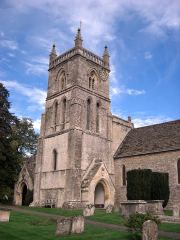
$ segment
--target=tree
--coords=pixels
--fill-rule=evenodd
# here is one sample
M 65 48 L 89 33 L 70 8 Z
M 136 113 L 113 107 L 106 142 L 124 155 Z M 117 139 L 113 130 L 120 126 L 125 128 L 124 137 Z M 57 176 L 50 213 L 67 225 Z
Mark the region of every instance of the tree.
M 11 127 L 13 123 L 15 125 L 18 120 L 14 115 L 9 112 L 10 104 L 9 100 L 8 102 L 9 93 L 5 87 L 0 82 L 0 198 L 7 194 L 10 194 L 12 188 L 13 188 L 15 177 L 17 175 L 18 169 L 18 165 L 19 160 L 16 154 L 12 145 L 12 129 Z
M 12 126 L 13 135 L 13 139 L 12 139 L 14 147 L 15 146 L 18 153 L 22 156 L 26 157 L 28 155 L 32 155 L 36 154 L 37 148 L 37 141 L 39 136 L 40 135 L 36 133 L 33 127 L 33 123 L 31 119 L 29 118 L 21 118 L 16 124 Z
M 22 162 L 25 156 L 35 154 L 36 152 L 36 147 L 38 136 L 35 132 L 33 127 L 32 120 L 28 118 L 24 118 L 20 120 L 9 111 L 10 107 L 10 102 L 8 101 L 9 93 L 7 89 L 0 82 L 0 201 L 6 196 L 10 196 L 12 197 L 14 186 L 15 181 L 17 180 L 18 174 L 21 168 Z

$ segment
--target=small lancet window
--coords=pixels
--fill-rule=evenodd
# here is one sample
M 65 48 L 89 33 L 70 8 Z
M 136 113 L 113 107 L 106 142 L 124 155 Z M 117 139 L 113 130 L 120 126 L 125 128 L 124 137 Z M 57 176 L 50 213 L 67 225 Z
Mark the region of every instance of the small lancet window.
M 122 182 L 123 186 L 126 186 L 126 169 L 124 164 L 122 167 Z
M 99 132 L 99 103 L 97 103 L 96 106 L 96 132 Z
M 54 124 L 56 127 L 57 123 L 58 111 L 58 102 L 55 102 L 54 116 Z
M 53 153 L 53 169 L 54 171 L 57 170 L 57 152 L 54 148 Z
M 66 116 L 66 107 L 67 103 L 66 102 L 66 97 L 63 101 L 62 112 L 62 122 L 63 126 L 62 124 L 63 128 L 62 126 L 63 130 L 65 128 Z
M 91 106 L 91 101 L 89 98 L 87 101 L 87 110 L 86 117 L 87 115 L 86 129 L 89 130 L 90 130 L 90 118 L 91 112 L 90 114 Z
M 177 163 L 177 170 L 178 180 L 178 184 L 180 184 L 180 158 Z

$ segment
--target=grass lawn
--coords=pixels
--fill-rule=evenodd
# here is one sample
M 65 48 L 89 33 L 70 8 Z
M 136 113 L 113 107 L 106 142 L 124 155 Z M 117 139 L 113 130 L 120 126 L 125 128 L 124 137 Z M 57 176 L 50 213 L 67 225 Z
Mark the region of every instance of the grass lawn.
M 174 223 L 161 223 L 159 229 L 163 231 L 170 232 L 175 232 L 180 233 L 180 224 Z
M 131 239 L 130 233 L 116 231 L 114 230 L 88 225 L 85 226 L 85 233 L 78 235 L 71 235 L 63 237 L 55 237 L 56 222 L 46 217 L 42 217 L 33 215 L 25 214 L 20 212 L 16 212 L 12 211 L 10 221 L 9 223 L 0 223 L 0 239 L 3 240 L 59 240 L 57 239 L 66 240 L 100 240 L 98 239 L 105 240 L 121 240 L 119 239 L 126 240 Z M 168 240 L 168 238 L 160 238 L 160 240 Z
M 118 213 L 114 213 L 106 214 L 104 210 L 100 210 L 96 209 L 94 216 L 86 217 L 87 219 L 99 222 L 113 224 L 119 225 L 123 225 L 124 224 L 124 220 L 122 216 Z M 64 216 L 76 216 L 82 214 L 82 210 L 67 210 L 55 208 L 35 208 L 23 207 L 23 208 L 35 211 L 42 212 Z M 174 223 L 161 223 L 160 228 L 160 230 L 170 232 L 180 232 L 180 224 Z
M 12 211 L 11 214 L 11 218 L 9 223 L 0 223 L 0 239 L 3 240 L 54 240 L 58 239 L 65 240 L 65 239 L 70 240 L 82 240 L 80 239 L 89 240 L 94 240 L 99 239 L 104 240 L 129 239 L 130 234 L 125 232 L 121 232 L 109 229 L 102 228 L 89 225 L 86 225 L 84 233 L 79 235 L 71 235 L 64 237 L 55 237 L 56 222 L 45 217 L 41 217 Z
M 104 210 L 100 210 L 96 209 L 95 212 L 95 214 L 93 216 L 87 217 L 87 219 L 92 220 L 99 222 L 110 223 L 108 224 L 124 225 L 124 220 L 122 216 L 119 214 L 121 213 L 115 212 L 107 214 L 106 214 Z
M 34 207 L 30 207 L 22 206 L 21 208 L 25 209 L 39 212 L 43 212 L 47 213 L 52 214 L 63 216 L 73 216 L 82 215 L 83 213 L 83 211 L 81 210 L 68 210 L 57 208 L 50 208 Z

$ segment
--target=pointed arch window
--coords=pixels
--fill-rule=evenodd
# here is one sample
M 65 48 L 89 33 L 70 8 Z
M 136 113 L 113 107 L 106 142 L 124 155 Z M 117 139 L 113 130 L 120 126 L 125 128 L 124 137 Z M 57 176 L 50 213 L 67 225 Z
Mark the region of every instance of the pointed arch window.
M 122 182 L 123 186 L 126 186 L 126 168 L 124 164 L 122 167 Z
M 57 152 L 55 148 L 53 151 L 53 169 L 54 171 L 57 170 Z
M 90 114 L 91 108 L 91 101 L 89 98 L 87 101 L 87 107 L 86 112 L 87 110 L 86 114 L 87 118 L 86 125 L 86 129 L 89 130 L 90 130 L 90 118 L 91 112 Z
M 67 103 L 66 98 L 63 99 L 63 102 L 62 106 L 63 104 L 62 109 L 62 127 L 64 130 L 65 126 L 66 118 L 66 113 Z
M 97 102 L 96 107 L 96 132 L 99 132 L 99 102 Z
M 59 77 L 60 85 L 61 90 L 64 90 L 66 86 L 66 76 L 65 71 L 62 71 L 60 74 L 60 79 Z
M 89 89 L 90 89 L 94 90 L 95 88 L 95 87 L 97 80 L 97 76 L 94 70 L 92 71 L 91 72 L 89 78 Z
M 180 184 L 180 159 L 178 159 L 177 166 L 177 170 L 178 180 L 178 184 Z

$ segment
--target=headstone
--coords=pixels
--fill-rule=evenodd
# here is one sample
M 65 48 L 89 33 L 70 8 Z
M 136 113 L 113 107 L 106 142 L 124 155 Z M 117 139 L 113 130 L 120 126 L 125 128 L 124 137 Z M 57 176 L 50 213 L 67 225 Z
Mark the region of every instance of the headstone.
M 12 210 L 9 209 L 0 209 L 0 222 L 9 222 L 10 215 L 10 211 Z
M 143 225 L 142 240 L 158 240 L 158 228 L 157 224 L 154 221 L 148 220 L 144 222 Z
M 75 216 L 77 217 L 73 217 L 72 220 L 72 224 L 71 233 L 80 233 L 84 232 L 84 217 L 82 216 Z
M 70 217 L 61 217 L 63 218 L 58 218 L 57 221 L 56 235 L 59 236 L 67 235 L 71 233 L 72 222 L 72 218 Z
M 113 209 L 113 204 L 112 206 L 111 204 L 107 206 L 106 209 L 106 213 L 112 213 Z
M 90 204 L 86 205 L 86 206 L 83 211 L 83 216 L 90 216 L 94 215 L 95 208 L 94 205 Z
M 180 212 L 179 206 L 180 205 L 176 204 L 174 205 L 173 206 L 173 216 L 175 217 L 179 217 L 179 210 Z

